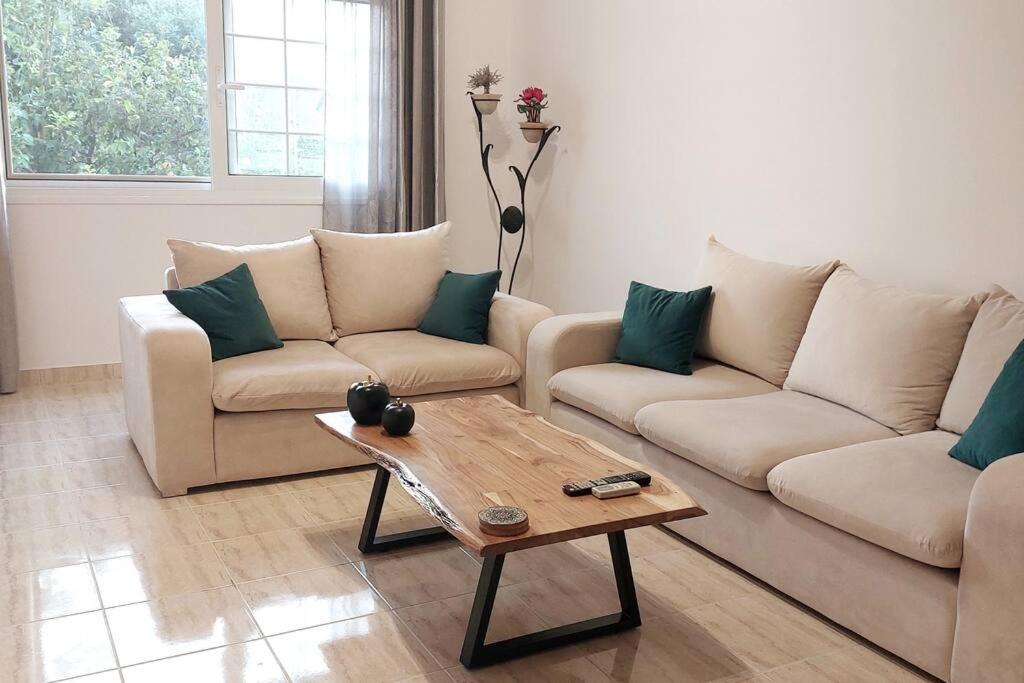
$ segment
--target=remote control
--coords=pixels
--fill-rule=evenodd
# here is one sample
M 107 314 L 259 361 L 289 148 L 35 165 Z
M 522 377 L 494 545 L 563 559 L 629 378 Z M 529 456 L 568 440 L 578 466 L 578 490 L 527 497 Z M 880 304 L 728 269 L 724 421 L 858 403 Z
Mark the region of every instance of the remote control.
M 586 495 L 591 492 L 593 488 L 600 485 L 628 482 L 634 482 L 641 486 L 649 486 L 651 482 L 651 475 L 641 471 L 634 471 L 619 475 L 612 475 L 601 478 L 567 483 L 562 486 L 563 493 L 571 497 Z
M 623 482 L 600 485 L 593 488 L 591 492 L 594 497 L 601 499 L 607 499 L 637 494 L 641 491 L 640 485 L 633 481 L 623 481 Z

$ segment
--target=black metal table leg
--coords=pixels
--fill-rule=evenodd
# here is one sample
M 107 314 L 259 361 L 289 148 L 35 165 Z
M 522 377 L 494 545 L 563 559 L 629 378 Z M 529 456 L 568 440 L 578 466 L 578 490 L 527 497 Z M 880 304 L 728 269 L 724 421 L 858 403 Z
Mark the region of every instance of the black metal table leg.
M 485 642 L 490 620 L 503 566 L 505 555 L 485 557 L 483 564 L 462 650 L 460 661 L 468 667 L 476 666 L 482 655 L 486 651 Z
M 640 626 L 641 620 L 624 531 L 608 533 L 609 546 L 620 605 L 620 612 L 586 620 L 492 643 L 484 644 L 504 561 L 504 554 L 485 558 L 467 629 L 460 661 L 467 669 L 485 666 L 545 650 L 615 633 Z
M 377 536 L 377 530 L 384 504 L 390 478 L 390 473 L 382 467 L 377 466 L 376 474 L 358 545 L 360 551 L 364 553 L 379 552 L 417 544 L 431 542 L 451 537 L 447 530 L 438 526 L 382 536 Z

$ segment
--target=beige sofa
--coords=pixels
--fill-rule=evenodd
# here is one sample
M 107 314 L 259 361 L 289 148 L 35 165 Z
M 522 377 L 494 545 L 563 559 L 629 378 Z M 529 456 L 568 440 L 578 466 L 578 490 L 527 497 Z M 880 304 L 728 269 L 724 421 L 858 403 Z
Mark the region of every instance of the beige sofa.
M 371 374 L 387 383 L 393 395 L 416 401 L 483 393 L 498 394 L 521 404 L 528 334 L 539 321 L 553 315 L 545 306 L 497 293 L 490 309 L 487 345 L 477 345 L 424 334 L 408 328 L 348 334 L 329 320 L 327 301 L 342 303 L 336 289 L 324 288 L 319 250 L 310 237 L 295 242 L 256 248 L 260 253 L 210 245 L 176 244 L 175 263 L 195 265 L 181 250 L 200 250 L 203 260 L 214 256 L 213 276 L 233 267 L 231 260 L 246 260 L 285 347 L 212 362 L 209 340 L 201 328 L 170 305 L 163 294 L 120 299 L 119 323 L 128 429 L 154 483 L 165 496 L 180 495 L 195 486 L 300 473 L 367 463 L 367 459 L 316 427 L 312 416 L 327 409 L 344 409 L 347 387 Z M 411 253 L 418 263 L 407 268 L 368 255 L 359 262 L 395 269 L 390 281 L 397 297 L 413 285 L 409 273 L 433 257 L 419 245 Z M 353 290 L 346 301 L 346 323 L 359 319 L 365 327 L 373 327 L 372 318 L 390 303 Z M 327 327 L 318 331 L 296 315 L 302 307 L 322 308 Z M 439 264 L 424 276 L 436 280 L 443 274 L 448 254 L 438 252 Z M 180 285 L 175 268 L 166 273 L 168 289 Z M 294 335 L 319 334 L 322 338 L 288 338 L 281 330 L 294 330 Z M 372 309 L 361 319 L 358 301 Z M 407 305 L 411 297 L 402 295 L 399 303 Z
M 1024 455 L 1007 457 L 981 472 L 946 455 L 973 418 L 1002 365 L 1024 335 L 1024 304 L 998 288 L 977 297 L 943 297 L 874 284 L 835 263 L 804 270 L 746 259 L 711 242 L 695 284 L 716 287 L 692 377 L 611 363 L 620 329 L 620 313 L 561 315 L 538 324 L 529 341 L 526 405 L 558 425 L 593 438 L 672 477 L 710 512 L 705 518 L 669 524 L 673 530 L 938 678 L 961 682 L 1024 681 Z

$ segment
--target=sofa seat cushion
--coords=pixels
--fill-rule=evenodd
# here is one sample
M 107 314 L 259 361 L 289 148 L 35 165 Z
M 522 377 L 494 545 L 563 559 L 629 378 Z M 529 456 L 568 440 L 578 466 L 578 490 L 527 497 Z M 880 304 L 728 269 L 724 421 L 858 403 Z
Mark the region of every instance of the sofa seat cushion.
M 909 558 L 939 567 L 959 567 L 969 499 L 979 471 L 948 456 L 947 452 L 957 440 L 956 435 L 941 431 L 931 431 L 908 436 L 865 443 L 794 458 L 773 469 L 768 478 L 770 490 L 783 503 L 820 521 Z
M 895 432 L 870 419 L 843 407 L 815 397 L 792 391 L 779 391 L 773 393 L 736 399 L 664 402 L 647 406 L 638 412 L 635 421 L 640 434 L 657 445 L 740 485 L 755 490 L 768 491 L 767 475 L 776 465 L 798 456 L 847 445 L 897 436 Z
M 639 434 L 634 422 L 637 411 L 648 405 L 669 400 L 734 398 L 779 391 L 774 385 L 755 376 L 725 365 L 702 359 L 694 359 L 692 364 L 693 374 L 686 376 L 643 367 L 614 363 L 574 367 L 555 374 L 548 382 L 548 389 L 554 398 L 598 417 L 629 433 Z
M 520 378 L 521 368 L 509 354 L 488 345 L 475 344 L 429 335 L 413 330 L 400 330 L 345 336 L 334 345 L 337 350 L 370 368 L 389 388 L 393 396 L 412 396 L 430 393 L 499 387 L 514 383 Z
M 213 404 L 217 409 L 230 412 L 263 411 L 285 409 L 344 408 L 347 389 L 352 383 L 371 375 L 371 369 L 335 350 L 329 343 L 309 340 L 285 341 L 283 348 L 244 355 L 218 361 L 213 364 Z

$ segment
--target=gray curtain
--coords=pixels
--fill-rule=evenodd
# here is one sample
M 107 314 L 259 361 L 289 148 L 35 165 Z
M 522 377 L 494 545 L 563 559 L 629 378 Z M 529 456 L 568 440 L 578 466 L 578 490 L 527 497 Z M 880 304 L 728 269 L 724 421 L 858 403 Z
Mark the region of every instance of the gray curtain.
M 327 29 L 327 99 L 325 113 L 325 157 L 323 227 L 340 231 L 373 233 L 408 231 L 431 226 L 444 219 L 441 71 L 441 0 L 328 0 Z
M 11 393 L 16 390 L 19 371 L 19 357 L 15 302 L 6 198 L 6 187 L 3 175 L 0 171 L 0 393 Z

